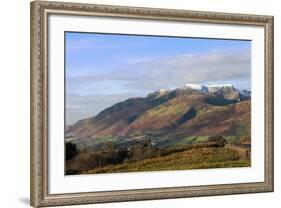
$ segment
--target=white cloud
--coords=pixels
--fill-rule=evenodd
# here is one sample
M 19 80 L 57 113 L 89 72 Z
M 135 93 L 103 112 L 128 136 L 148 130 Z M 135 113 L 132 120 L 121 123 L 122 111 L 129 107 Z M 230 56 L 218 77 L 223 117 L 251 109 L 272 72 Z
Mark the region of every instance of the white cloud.
M 109 94 L 108 89 L 114 89 L 114 93 L 118 93 L 118 88 L 120 89 L 120 93 L 124 93 L 124 89 L 129 92 L 133 92 L 141 90 L 145 92 L 156 90 L 162 88 L 168 88 L 172 86 L 180 87 L 187 82 L 197 83 L 222 82 L 226 82 L 233 81 L 241 84 L 241 81 L 245 82 L 242 86 L 250 85 L 250 75 L 251 71 L 250 50 L 243 50 L 221 51 L 195 55 L 184 55 L 162 58 L 161 59 L 138 61 L 140 62 L 125 65 L 122 69 L 116 70 L 109 74 L 104 75 L 82 76 L 68 79 L 68 86 L 70 91 L 74 90 L 78 91 L 79 87 L 87 94 L 94 94 L 98 92 L 102 94 L 103 88 L 106 95 Z
M 122 69 L 116 70 L 107 74 L 87 76 L 83 76 L 67 78 L 67 94 L 73 94 L 67 96 L 66 102 L 68 106 L 83 106 L 83 108 L 67 108 L 67 123 L 80 119 L 83 117 L 89 117 L 94 115 L 101 110 L 112 105 L 117 102 L 124 100 L 130 97 L 142 96 L 159 89 L 169 89 L 183 86 L 186 83 L 193 83 L 216 84 L 231 83 L 236 87 L 242 89 L 250 89 L 251 71 L 251 58 L 249 49 L 242 50 L 214 51 L 207 53 L 195 55 L 182 55 L 150 60 L 141 60 L 125 65 Z

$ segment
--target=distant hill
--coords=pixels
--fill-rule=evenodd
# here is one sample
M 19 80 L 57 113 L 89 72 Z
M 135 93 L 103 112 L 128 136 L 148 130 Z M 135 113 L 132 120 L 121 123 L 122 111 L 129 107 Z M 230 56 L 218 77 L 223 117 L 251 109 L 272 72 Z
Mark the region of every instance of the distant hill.
M 145 97 L 135 98 L 131 98 L 115 104 L 110 107 L 105 109 L 94 117 L 81 120 L 74 124 L 66 128 L 66 136 L 67 138 L 91 141 L 102 138 L 109 137 L 115 141 L 130 140 L 136 140 L 146 138 L 161 142 L 165 140 L 191 137 L 194 136 L 216 135 L 227 136 L 241 136 L 250 134 L 251 102 L 251 92 L 244 90 L 242 91 L 235 89 L 233 85 L 215 85 L 209 86 L 193 84 L 186 84 L 184 87 L 173 90 L 159 90 L 149 94 Z

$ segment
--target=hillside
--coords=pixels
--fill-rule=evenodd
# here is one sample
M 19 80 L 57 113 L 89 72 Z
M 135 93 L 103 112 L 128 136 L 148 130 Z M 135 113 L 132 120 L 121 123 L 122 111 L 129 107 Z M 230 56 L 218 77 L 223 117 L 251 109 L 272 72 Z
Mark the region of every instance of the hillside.
M 250 166 L 250 151 L 251 139 L 250 135 L 251 111 L 251 99 L 249 91 L 239 91 L 231 85 L 213 86 L 207 86 L 188 84 L 181 88 L 170 90 L 160 90 L 149 94 L 145 97 L 139 98 L 131 98 L 105 109 L 93 117 L 81 120 L 66 129 L 66 174 L 141 171 L 166 170 L 173 170 L 203 168 L 236 167 Z
M 186 85 L 185 87 L 173 90 L 160 90 L 150 94 L 142 98 L 131 98 L 116 104 L 100 112 L 97 116 L 81 120 L 75 124 L 67 128 L 66 134 L 67 138 L 84 139 L 98 139 L 102 137 L 108 137 L 118 139 L 124 138 L 129 139 L 133 137 L 140 136 L 151 139 L 161 138 L 162 140 L 183 137 L 211 135 L 234 136 L 232 135 L 248 134 L 250 131 L 250 104 L 251 106 L 250 96 L 247 97 L 232 86 L 217 86 L 208 88 L 204 87 L 192 86 Z

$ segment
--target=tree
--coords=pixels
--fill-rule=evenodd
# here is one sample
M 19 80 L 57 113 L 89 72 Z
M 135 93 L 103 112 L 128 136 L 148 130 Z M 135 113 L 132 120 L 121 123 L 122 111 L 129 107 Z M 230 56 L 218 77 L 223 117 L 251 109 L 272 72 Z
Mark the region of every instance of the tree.
M 78 153 L 78 151 L 76 145 L 69 142 L 68 141 L 65 145 L 65 156 L 66 160 L 69 160 L 76 156 Z

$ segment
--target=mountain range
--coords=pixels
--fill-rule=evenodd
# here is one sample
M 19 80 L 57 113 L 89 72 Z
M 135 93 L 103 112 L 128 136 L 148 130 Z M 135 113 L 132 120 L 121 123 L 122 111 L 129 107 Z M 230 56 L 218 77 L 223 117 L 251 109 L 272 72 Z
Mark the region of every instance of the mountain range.
M 80 120 L 74 124 L 66 127 L 66 139 L 74 141 L 86 141 L 87 145 L 96 141 L 105 139 L 117 141 L 117 142 L 142 140 L 147 138 L 160 143 L 178 139 L 202 136 L 218 135 L 227 137 L 231 136 L 241 137 L 239 136 L 250 135 L 251 101 L 251 92 L 246 90 L 238 90 L 232 84 L 218 85 L 185 84 L 182 88 L 178 88 L 173 90 L 167 90 L 161 89 L 142 97 L 131 98 L 115 104 L 105 109 L 95 116 Z

